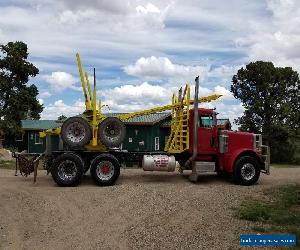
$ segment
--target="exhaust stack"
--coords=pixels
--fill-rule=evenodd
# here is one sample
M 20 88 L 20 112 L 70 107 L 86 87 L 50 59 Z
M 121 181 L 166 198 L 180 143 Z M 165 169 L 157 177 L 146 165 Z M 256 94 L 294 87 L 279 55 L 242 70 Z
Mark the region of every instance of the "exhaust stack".
M 198 109 L 198 104 L 199 84 L 199 76 L 197 76 L 195 80 L 195 89 L 194 116 L 194 120 L 193 139 L 193 153 L 192 155 L 186 163 L 185 165 L 188 166 L 191 164 L 192 164 L 192 173 L 189 177 L 189 180 L 195 183 L 198 179 L 198 175 L 196 169 L 196 165 L 194 161 L 198 153 Z

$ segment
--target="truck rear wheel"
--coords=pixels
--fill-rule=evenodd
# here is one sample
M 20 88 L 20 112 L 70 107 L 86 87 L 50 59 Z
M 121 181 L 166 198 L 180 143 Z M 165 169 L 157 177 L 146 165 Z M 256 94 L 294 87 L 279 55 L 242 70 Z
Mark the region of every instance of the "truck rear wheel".
M 90 139 L 91 141 L 92 134 L 90 126 L 86 120 L 85 120 L 81 117 L 71 117 L 64 121 L 64 122 L 61 128 L 61 136 L 64 143 L 65 143 L 72 148 L 77 147 L 82 147 L 89 143 Z
M 251 185 L 255 184 L 258 180 L 260 175 L 260 169 L 258 161 L 253 157 L 249 156 L 241 156 L 237 161 L 235 165 L 234 174 L 233 172 L 234 181 L 238 183 L 239 184 L 248 186 Z
M 84 164 L 80 156 L 77 155 L 73 153 L 65 153 L 61 155 L 60 155 L 56 158 L 54 160 L 52 165 L 51 172 L 52 177 L 56 183 L 60 186 L 76 186 L 80 183 L 82 175 L 83 175 L 84 171 Z
M 105 146 L 110 147 L 116 147 L 120 145 L 123 141 L 125 137 L 126 131 L 126 129 L 124 123 L 119 119 L 115 117 L 108 117 L 100 123 L 98 131 L 100 140 Z
M 101 186 L 106 186 L 113 185 L 119 176 L 120 174 L 120 166 L 119 162 L 115 156 L 108 154 L 103 154 L 99 156 L 98 156 L 92 161 L 90 169 L 90 172 L 93 179 L 96 183 L 97 184 Z

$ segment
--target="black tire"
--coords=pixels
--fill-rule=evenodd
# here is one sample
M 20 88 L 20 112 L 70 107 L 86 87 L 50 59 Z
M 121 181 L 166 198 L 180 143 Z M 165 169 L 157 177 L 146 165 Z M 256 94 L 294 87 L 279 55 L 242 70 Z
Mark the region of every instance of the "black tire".
M 247 186 L 255 184 L 258 180 L 260 175 L 260 167 L 258 162 L 254 157 L 248 156 L 242 156 L 236 161 L 234 170 L 233 174 L 233 178 L 236 183 Z
M 64 122 L 61 128 L 61 136 L 64 143 L 65 143 L 72 148 L 81 147 L 82 147 L 89 143 L 92 137 L 92 133 L 91 128 L 87 121 L 81 117 L 71 117 L 64 121 Z
M 115 117 L 108 117 L 100 123 L 98 131 L 100 140 L 105 146 L 110 147 L 118 147 L 123 141 L 125 137 L 126 133 L 126 128 L 123 122 L 119 119 Z
M 93 160 L 91 164 L 90 171 L 92 177 L 96 184 L 100 186 L 106 186 L 113 185 L 118 178 L 120 174 L 120 166 L 119 162 L 115 156 L 108 154 L 103 154 L 98 156 Z
M 54 159 L 51 170 L 51 174 L 54 181 L 60 186 L 76 186 L 80 183 L 82 175 L 83 175 L 84 171 L 84 163 L 80 156 L 77 155 L 73 153 L 65 153 L 61 155 L 60 155 Z

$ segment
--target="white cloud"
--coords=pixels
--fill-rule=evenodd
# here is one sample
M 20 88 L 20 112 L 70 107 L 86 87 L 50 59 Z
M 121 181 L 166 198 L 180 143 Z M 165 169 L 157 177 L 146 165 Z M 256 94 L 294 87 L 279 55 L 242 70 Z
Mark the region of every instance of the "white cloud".
M 45 106 L 41 116 L 41 119 L 56 119 L 62 114 L 68 117 L 72 116 L 77 115 L 83 112 L 85 108 L 85 103 L 78 99 L 73 103 L 69 105 L 64 103 L 63 100 L 58 100 L 53 103 L 46 106 Z
M 233 100 L 235 99 L 231 92 L 229 90 L 222 86 L 218 85 L 219 86 L 214 87 L 214 93 L 222 95 L 223 96 L 219 99 L 222 100 Z
M 112 14 L 125 14 L 129 12 L 130 10 L 130 1 L 124 0 L 116 0 L 112 1 L 108 0 L 96 0 L 98 1 L 92 0 L 87 0 L 83 1 L 79 0 L 63 0 L 59 2 L 64 3 L 65 7 L 75 10 L 82 9 L 95 9 L 99 10 L 103 12 L 107 12 L 111 15 Z
M 147 3 L 147 5 L 145 7 L 140 5 L 136 7 L 137 12 L 140 12 L 144 14 L 153 13 L 160 13 L 160 11 L 156 6 L 151 3 Z
M 167 57 L 158 57 L 152 56 L 147 58 L 143 57 L 139 58 L 134 64 L 130 65 L 124 67 L 124 70 L 127 74 L 147 79 L 185 79 L 189 79 L 197 76 L 198 75 L 203 79 L 207 73 L 209 67 L 205 66 L 188 66 L 177 64 L 172 63 Z
M 44 91 L 40 93 L 39 92 L 39 96 L 45 98 L 47 98 L 51 96 L 51 93 L 48 91 Z
M 209 77 L 213 77 L 218 78 L 222 80 L 226 80 L 231 79 L 234 74 L 236 74 L 239 69 L 245 66 L 246 65 L 222 65 L 220 66 L 215 68 L 209 71 L 208 75 Z
M 111 111 L 116 112 L 128 112 L 142 110 L 147 108 L 159 106 L 168 103 L 171 97 L 172 93 L 165 88 L 157 85 L 151 85 L 146 82 L 139 85 L 125 85 L 111 89 L 105 90 L 100 92 L 103 98 L 103 102 L 109 106 Z
M 97 14 L 96 13 L 95 11 L 88 11 L 90 10 L 84 11 L 80 11 L 74 12 L 70 10 L 64 10 L 59 16 L 59 21 L 63 24 L 67 24 L 69 23 L 76 24 L 81 21 L 85 21 L 85 19 L 88 19 L 93 17 Z
M 267 0 L 267 6 L 272 15 L 269 20 L 270 21 L 263 24 L 253 21 L 252 21 L 249 34 L 246 38 L 248 40 L 249 48 L 248 53 L 250 61 L 259 60 L 272 61 L 277 66 L 291 66 L 300 72 L 300 32 L 299 28 L 300 24 L 300 2 L 293 0 Z
M 61 92 L 66 89 L 69 88 L 75 90 L 81 91 L 81 88 L 76 86 L 75 87 L 76 80 L 71 74 L 64 72 L 52 72 L 52 74 L 50 75 L 45 75 L 44 78 L 47 82 L 51 84 L 51 86 L 54 91 Z
M 42 106 L 44 104 L 44 100 L 40 98 L 39 97 L 38 101 Z
M 200 86 L 199 87 L 199 97 L 203 97 L 215 94 L 219 94 L 223 96 L 217 99 L 220 101 L 231 101 L 235 100 L 235 99 L 232 94 L 227 88 L 223 86 L 218 85 L 212 88 L 212 89 Z M 195 98 L 194 97 L 194 90 L 195 86 L 193 85 L 190 86 L 191 92 L 191 99 Z
M 165 20 L 170 9 L 173 5 L 173 2 L 169 3 L 167 6 L 161 10 L 155 5 L 151 3 L 148 3 L 144 5 L 138 5 L 136 8 L 136 14 L 132 16 L 135 20 L 141 22 L 144 27 L 150 27 L 158 29 L 163 29 L 165 26 Z
M 107 104 L 112 112 L 130 112 L 137 111 L 160 106 L 163 105 L 170 104 L 172 95 L 175 91 L 176 96 L 178 92 L 178 88 L 174 87 L 167 87 L 155 85 L 152 85 L 146 82 L 139 85 L 125 85 L 102 91 L 100 93 L 104 104 Z M 216 86 L 213 90 L 206 88 L 200 86 L 199 92 L 199 96 L 207 96 L 215 93 L 224 95 L 219 99 L 218 103 L 234 99 L 229 90 L 222 86 Z M 191 85 L 191 99 L 195 98 L 194 97 L 194 85 Z
M 100 54 L 106 66 L 108 61 L 112 60 L 115 65 L 115 60 L 106 56 L 122 55 L 128 57 L 127 52 L 131 55 L 140 55 L 140 51 L 153 49 L 147 45 L 151 45 L 155 39 L 157 43 L 166 18 L 168 7 L 168 3 L 162 4 L 158 7 L 152 3 L 148 5 L 142 2 L 117 0 L 118 1 L 110 1 L 106 0 L 100 1 L 64 1 L 58 1 L 50 0 L 46 2 L 33 1 L 26 5 L 29 1 L 24 0 L 21 5 L 7 4 L 0 7 L 1 16 L 0 21 L 0 42 L 5 43 L 9 41 L 20 40 L 24 41 L 29 45 L 30 53 L 46 62 L 57 63 L 58 60 L 73 59 L 76 51 L 86 52 L 100 59 Z M 148 12 L 144 13 L 136 11 L 137 6 L 145 8 Z M 155 7 L 161 12 L 155 13 Z

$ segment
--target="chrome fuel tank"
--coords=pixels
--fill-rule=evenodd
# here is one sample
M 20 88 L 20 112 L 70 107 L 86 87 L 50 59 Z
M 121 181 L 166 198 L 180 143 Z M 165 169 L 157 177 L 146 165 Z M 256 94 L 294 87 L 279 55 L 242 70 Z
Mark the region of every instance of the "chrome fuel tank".
M 144 155 L 143 157 L 142 166 L 144 171 L 160 171 L 173 172 L 175 169 L 176 165 L 176 161 L 174 156 L 160 155 Z

